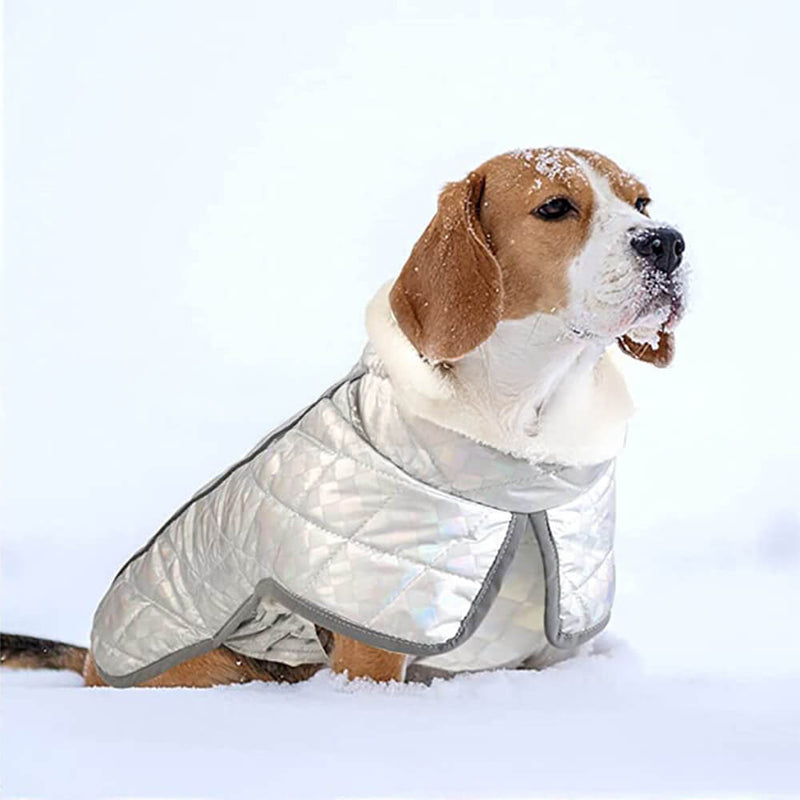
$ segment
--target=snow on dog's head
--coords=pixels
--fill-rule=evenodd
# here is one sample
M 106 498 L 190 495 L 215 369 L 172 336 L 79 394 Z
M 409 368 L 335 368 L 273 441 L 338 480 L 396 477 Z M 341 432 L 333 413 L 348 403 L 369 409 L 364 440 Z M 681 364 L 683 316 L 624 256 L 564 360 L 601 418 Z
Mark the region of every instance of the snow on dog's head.
M 423 355 L 434 361 L 453 361 L 486 341 L 501 320 L 519 320 L 538 313 L 558 318 L 572 334 L 611 344 L 616 339 L 627 354 L 663 367 L 673 356 L 673 330 L 684 310 L 686 268 L 682 259 L 685 242 L 677 230 L 648 216 L 649 193 L 643 183 L 602 155 L 581 149 L 547 148 L 509 152 L 484 163 L 463 181 L 447 185 L 440 196 L 437 213 L 416 246 L 391 292 L 392 312 L 406 335 Z

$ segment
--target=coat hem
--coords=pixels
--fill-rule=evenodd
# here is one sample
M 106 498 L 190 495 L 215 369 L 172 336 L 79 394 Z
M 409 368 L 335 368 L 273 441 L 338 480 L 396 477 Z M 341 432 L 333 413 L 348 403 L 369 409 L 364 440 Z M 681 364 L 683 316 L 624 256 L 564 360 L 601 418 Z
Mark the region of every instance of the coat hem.
M 562 629 L 560 613 L 560 597 L 561 591 L 559 573 L 558 552 L 554 541 L 546 510 L 529 514 L 531 523 L 540 547 L 545 574 L 545 610 L 544 629 L 547 640 L 553 647 L 563 650 L 572 649 L 590 640 L 608 625 L 611 615 L 610 609 L 596 624 L 575 633 L 566 632 Z
M 415 656 L 437 655 L 454 649 L 468 639 L 475 631 L 489 611 L 516 552 L 527 518 L 525 514 L 512 514 L 504 540 L 480 590 L 454 636 L 442 643 L 422 643 L 374 631 L 324 609 L 299 597 L 271 578 L 263 579 L 256 584 L 253 592 L 214 636 L 171 653 L 149 664 L 124 675 L 112 675 L 96 664 L 97 671 L 102 680 L 114 688 L 126 688 L 145 682 L 190 659 L 204 654 L 218 647 L 255 613 L 260 599 L 268 596 L 305 619 L 374 647 Z

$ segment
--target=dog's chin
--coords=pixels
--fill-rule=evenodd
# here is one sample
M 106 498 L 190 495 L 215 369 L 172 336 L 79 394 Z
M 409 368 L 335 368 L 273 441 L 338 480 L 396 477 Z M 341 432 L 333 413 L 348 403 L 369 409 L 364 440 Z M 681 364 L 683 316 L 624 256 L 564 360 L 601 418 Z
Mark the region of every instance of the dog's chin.
M 671 297 L 640 317 L 627 331 L 617 338 L 618 345 L 623 352 L 635 359 L 649 363 L 661 368 L 668 366 L 673 360 L 675 349 L 675 340 L 674 331 L 684 312 L 682 300 L 678 297 Z

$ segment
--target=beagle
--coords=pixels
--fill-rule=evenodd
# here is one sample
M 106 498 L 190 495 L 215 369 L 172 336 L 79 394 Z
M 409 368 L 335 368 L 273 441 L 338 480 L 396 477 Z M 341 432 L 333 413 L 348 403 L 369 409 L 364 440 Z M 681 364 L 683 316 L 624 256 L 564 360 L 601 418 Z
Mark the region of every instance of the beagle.
M 617 347 L 628 356 L 664 368 L 674 356 L 674 329 L 685 311 L 686 283 L 683 236 L 674 228 L 649 218 L 649 192 L 639 180 L 602 155 L 580 148 L 518 150 L 491 159 L 442 191 L 435 216 L 413 248 L 397 279 L 379 291 L 368 307 L 366 322 L 370 344 L 382 361 L 399 405 L 408 413 L 522 460 L 578 466 L 614 459 L 622 448 L 632 403 L 611 351 Z M 222 647 L 172 667 L 142 686 L 204 686 L 253 680 L 295 681 L 307 678 L 320 667 L 316 663 L 293 666 L 249 658 Z M 377 680 L 404 679 L 406 657 L 318 627 L 317 633 L 334 671 Z M 3 665 L 20 668 L 45 667 L 81 671 L 88 685 L 103 684 L 90 652 L 80 647 L 8 634 L 2 640 Z

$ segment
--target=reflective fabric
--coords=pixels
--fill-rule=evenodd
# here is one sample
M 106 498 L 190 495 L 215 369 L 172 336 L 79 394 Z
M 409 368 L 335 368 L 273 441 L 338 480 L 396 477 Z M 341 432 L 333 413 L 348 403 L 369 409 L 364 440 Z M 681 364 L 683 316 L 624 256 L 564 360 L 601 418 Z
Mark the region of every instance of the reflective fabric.
M 361 426 L 363 434 L 375 447 L 407 473 L 430 485 L 471 500 L 498 508 L 524 513 L 552 508 L 577 498 L 609 469 L 610 462 L 578 467 L 541 462 L 532 463 L 501 452 L 422 418 L 404 413 L 396 403 L 391 384 L 374 352 L 368 347 L 363 358 L 367 372 L 351 391 L 359 396 L 351 404 L 359 415 L 353 420 Z
M 324 661 L 314 622 L 378 646 L 430 660 L 453 651 L 458 669 L 483 668 L 527 657 L 542 641 L 542 628 L 554 647 L 572 647 L 607 622 L 612 594 L 613 464 L 578 469 L 530 464 L 423 421 L 405 416 L 393 402 L 391 386 L 370 352 L 361 368 L 264 441 L 248 456 L 194 496 L 120 572 L 96 612 L 91 645 L 101 675 L 112 685 L 132 685 L 223 643 L 246 655 L 294 664 Z M 466 648 L 475 632 L 494 655 L 479 657 Z M 509 633 L 516 625 L 525 635 Z

